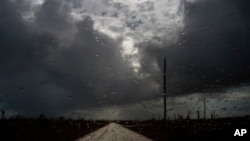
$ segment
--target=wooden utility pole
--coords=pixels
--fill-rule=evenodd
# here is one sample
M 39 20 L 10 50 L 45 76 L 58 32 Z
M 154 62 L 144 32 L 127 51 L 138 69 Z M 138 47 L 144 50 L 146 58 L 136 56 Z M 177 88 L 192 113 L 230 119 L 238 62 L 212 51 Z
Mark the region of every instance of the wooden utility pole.
M 164 82 L 163 80 L 163 85 L 164 99 L 164 121 L 166 121 L 167 113 L 166 100 L 166 59 L 164 56 L 164 71 L 163 78 Z

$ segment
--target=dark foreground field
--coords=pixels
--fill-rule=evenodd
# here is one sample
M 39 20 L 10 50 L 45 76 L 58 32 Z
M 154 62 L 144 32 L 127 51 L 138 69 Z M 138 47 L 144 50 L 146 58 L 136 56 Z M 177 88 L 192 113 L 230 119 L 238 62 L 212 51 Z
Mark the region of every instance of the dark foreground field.
M 173 141 L 186 140 L 184 141 L 192 140 L 203 141 L 230 140 L 228 139 L 239 140 L 246 139 L 250 133 L 250 117 L 243 117 L 239 118 L 232 118 L 201 120 L 182 120 L 168 121 L 165 127 L 164 122 L 155 120 L 141 121 L 94 121 L 78 120 L 54 119 L 48 119 L 44 118 L 36 119 L 10 119 L 0 120 L 0 141 L 67 141 L 72 141 L 104 126 L 111 122 L 115 122 L 124 126 L 132 130 L 142 134 L 156 141 L 167 141 L 165 140 Z M 244 135 L 244 137 L 234 137 L 234 133 L 236 129 L 243 129 L 241 128 L 249 129 L 247 134 Z

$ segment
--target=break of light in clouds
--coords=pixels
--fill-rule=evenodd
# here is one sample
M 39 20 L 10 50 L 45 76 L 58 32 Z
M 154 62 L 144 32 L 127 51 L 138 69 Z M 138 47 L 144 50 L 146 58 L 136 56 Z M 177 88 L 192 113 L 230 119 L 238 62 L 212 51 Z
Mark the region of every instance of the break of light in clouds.
M 202 106 L 202 100 L 205 96 L 208 100 L 208 112 L 215 110 L 223 116 L 243 115 L 247 113 L 249 97 L 249 77 L 248 73 L 250 68 L 248 52 L 250 43 L 248 39 L 249 33 L 249 10 L 245 1 L 221 0 L 139 0 L 16 0 L 2 0 L 0 4 L 0 68 L 0 109 L 4 109 L 9 113 L 18 113 L 30 116 L 35 116 L 41 113 L 51 116 L 76 116 L 80 112 L 83 117 L 97 119 L 134 119 L 157 118 L 162 117 L 162 57 L 167 56 L 167 80 L 168 104 L 170 116 L 179 113 L 185 117 L 187 111 L 191 109 L 192 117 L 196 117 L 194 113 Z M 234 88 L 235 97 L 230 94 Z
M 123 0 L 100 0 L 96 1 L 78 1 L 78 7 L 72 10 L 71 14 L 75 20 L 82 20 L 84 17 L 84 15 L 90 15 L 94 22 L 94 29 L 98 31 L 107 35 L 115 40 L 120 39 L 121 43 L 119 46 L 123 59 L 129 61 L 130 65 L 133 67 L 135 72 L 138 73 L 141 67 L 140 61 L 140 54 L 138 51 L 138 46 L 135 44 L 154 38 L 158 39 L 158 42 L 162 38 L 166 39 L 170 42 L 177 42 L 178 38 L 178 32 L 181 31 L 184 25 L 184 8 L 182 4 L 181 0 L 167 0 L 169 1 L 161 0 L 156 2 L 152 1 L 144 0 L 127 1 Z

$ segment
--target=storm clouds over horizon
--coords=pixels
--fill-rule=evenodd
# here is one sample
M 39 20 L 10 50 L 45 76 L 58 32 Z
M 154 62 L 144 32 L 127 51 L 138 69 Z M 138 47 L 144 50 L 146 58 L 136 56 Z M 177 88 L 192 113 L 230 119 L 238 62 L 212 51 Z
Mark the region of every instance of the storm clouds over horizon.
M 18 113 L 30 116 L 38 115 L 42 113 L 52 116 L 57 115 L 69 115 L 76 112 L 84 114 L 91 118 L 114 118 L 126 119 L 159 117 L 162 113 L 162 75 L 163 57 L 167 57 L 167 85 L 168 105 L 172 114 L 184 113 L 189 109 L 197 110 L 201 108 L 199 103 L 205 96 L 208 100 L 208 110 L 225 111 L 224 116 L 244 115 L 249 114 L 250 103 L 250 39 L 250 31 L 249 2 L 241 0 L 105 0 L 1 0 L 0 6 L 0 108 L 13 113 Z

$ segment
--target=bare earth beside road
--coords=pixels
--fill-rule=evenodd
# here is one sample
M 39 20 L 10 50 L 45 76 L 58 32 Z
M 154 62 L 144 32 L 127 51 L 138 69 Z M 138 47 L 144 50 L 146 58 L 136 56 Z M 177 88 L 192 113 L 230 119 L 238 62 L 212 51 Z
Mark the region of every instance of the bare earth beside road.
M 45 141 L 73 141 L 105 126 L 112 122 L 115 122 L 129 129 L 145 136 L 156 141 L 164 141 L 168 140 L 172 141 L 183 140 L 200 140 L 204 141 L 219 140 L 225 140 L 230 139 L 241 140 L 250 136 L 246 133 L 244 137 L 234 137 L 234 133 L 236 129 L 248 129 L 248 132 L 250 132 L 250 117 L 240 117 L 238 118 L 226 118 L 220 119 L 198 120 L 175 120 L 167 121 L 166 126 L 163 121 L 154 120 L 140 121 L 97 121 L 85 120 L 57 119 L 49 119 L 45 118 L 39 119 L 10 119 L 0 120 L 0 140 L 3 141 L 15 140 L 22 141 Z

